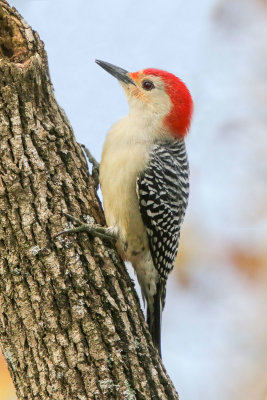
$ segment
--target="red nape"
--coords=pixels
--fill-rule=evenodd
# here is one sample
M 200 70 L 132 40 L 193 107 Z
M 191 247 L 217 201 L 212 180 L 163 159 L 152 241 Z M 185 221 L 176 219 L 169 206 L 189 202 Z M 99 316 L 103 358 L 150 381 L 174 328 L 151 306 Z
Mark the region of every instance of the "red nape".
M 174 75 L 168 72 L 161 70 L 151 68 L 143 70 L 143 74 L 152 75 L 159 76 L 164 81 L 166 90 L 172 102 L 173 106 L 170 112 L 165 118 L 165 123 L 169 128 L 175 137 L 185 137 L 190 127 L 190 124 L 193 111 L 193 101 L 190 93 L 188 89 L 184 83 L 180 79 Z

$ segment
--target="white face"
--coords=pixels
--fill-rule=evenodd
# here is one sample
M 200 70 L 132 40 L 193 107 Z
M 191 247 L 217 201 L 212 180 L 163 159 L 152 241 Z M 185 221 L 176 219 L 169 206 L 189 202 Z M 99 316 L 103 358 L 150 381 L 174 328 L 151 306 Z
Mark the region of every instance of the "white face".
M 130 109 L 130 114 L 134 113 L 142 113 L 147 115 L 154 119 L 161 120 L 170 112 L 172 104 L 168 94 L 166 93 L 165 86 L 163 81 L 160 77 L 151 75 L 146 75 L 141 72 L 137 73 L 129 74 L 129 75 L 135 83 L 135 86 L 131 84 L 127 84 L 120 82 L 126 94 Z

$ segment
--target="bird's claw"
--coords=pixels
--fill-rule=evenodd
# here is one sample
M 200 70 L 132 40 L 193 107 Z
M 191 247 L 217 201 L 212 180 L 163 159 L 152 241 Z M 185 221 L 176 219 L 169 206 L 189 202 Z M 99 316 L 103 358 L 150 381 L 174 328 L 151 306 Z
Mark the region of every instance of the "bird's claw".
M 86 156 L 88 160 L 92 165 L 92 177 L 94 181 L 94 186 L 96 190 L 98 189 L 99 185 L 99 171 L 100 163 L 98 163 L 89 150 L 84 144 L 80 144 L 80 145 Z
M 111 241 L 115 241 L 116 239 L 115 235 L 107 228 L 102 227 L 96 224 L 94 224 L 94 220 L 92 216 L 87 218 L 87 223 L 83 223 L 78 219 L 69 214 L 65 213 L 63 213 L 66 217 L 68 219 L 78 225 L 78 226 L 73 228 L 64 230 L 58 233 L 53 237 L 56 238 L 60 236 L 65 236 L 69 234 L 73 234 L 82 232 L 86 232 L 93 236 L 103 239 Z

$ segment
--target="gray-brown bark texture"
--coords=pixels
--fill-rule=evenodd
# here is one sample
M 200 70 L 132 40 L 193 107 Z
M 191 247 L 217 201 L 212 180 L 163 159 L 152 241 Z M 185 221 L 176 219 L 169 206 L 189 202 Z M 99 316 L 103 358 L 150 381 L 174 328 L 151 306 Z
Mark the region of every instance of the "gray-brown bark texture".
M 87 233 L 54 239 L 54 235 L 68 226 L 63 211 L 82 219 L 89 215 L 94 217 L 97 223 L 104 224 L 102 209 L 96 196 L 83 153 L 75 140 L 69 123 L 62 109 L 57 105 L 49 77 L 46 54 L 43 45 L 38 36 L 4 0 L 0 0 L 0 235 L 0 343 L 16 388 L 18 399 L 66 400 L 71 399 L 178 399 L 177 394 L 153 346 L 131 281 L 122 262 L 113 247 L 97 238 L 89 237 Z

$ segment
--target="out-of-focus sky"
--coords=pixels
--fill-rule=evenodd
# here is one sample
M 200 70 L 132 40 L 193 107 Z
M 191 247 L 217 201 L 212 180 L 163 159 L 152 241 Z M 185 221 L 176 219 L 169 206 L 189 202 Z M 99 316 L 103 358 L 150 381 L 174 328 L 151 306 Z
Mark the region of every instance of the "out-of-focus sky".
M 186 140 L 191 170 L 191 195 L 181 239 L 181 249 L 176 268 L 170 279 L 166 307 L 163 317 L 163 361 L 179 392 L 181 400 L 265 400 L 267 395 L 267 324 L 266 315 L 267 293 L 267 107 L 267 2 L 263 0 L 187 0 L 148 1 L 138 4 L 131 0 L 108 1 L 64 0 L 10 0 L 45 43 L 49 61 L 50 71 L 57 99 L 68 115 L 78 141 L 86 144 L 99 160 L 107 129 L 127 112 L 128 108 L 123 92 L 116 81 L 93 62 L 95 58 L 110 62 L 131 71 L 149 67 L 165 69 L 176 74 L 186 82 L 194 98 L 195 112 L 191 132 Z

